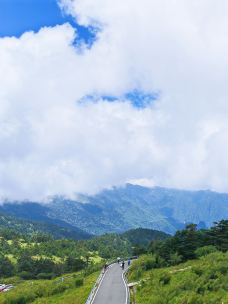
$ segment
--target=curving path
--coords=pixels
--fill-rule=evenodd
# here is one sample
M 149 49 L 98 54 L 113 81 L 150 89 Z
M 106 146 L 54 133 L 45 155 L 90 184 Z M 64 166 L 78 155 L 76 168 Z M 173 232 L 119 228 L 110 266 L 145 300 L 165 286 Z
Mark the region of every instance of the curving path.
M 92 302 L 92 304 L 127 304 L 128 302 L 128 293 L 126 284 L 124 280 L 123 274 L 123 270 L 121 269 L 120 265 L 116 264 L 113 264 L 107 269 L 102 281 Z M 126 270 L 126 266 L 125 265 L 125 270 Z M 127 263 L 124 264 L 126 265 Z

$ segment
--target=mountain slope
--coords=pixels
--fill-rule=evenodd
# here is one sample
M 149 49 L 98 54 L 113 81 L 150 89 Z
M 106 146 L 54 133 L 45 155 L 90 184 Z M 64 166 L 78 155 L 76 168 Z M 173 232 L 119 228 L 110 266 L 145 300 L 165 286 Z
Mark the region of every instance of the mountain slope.
M 219 193 L 208 191 L 187 191 L 154 187 L 156 188 L 149 188 L 128 184 L 124 187 L 114 188 L 110 190 L 105 190 L 96 195 L 92 196 L 80 195 L 76 201 L 58 197 L 54 198 L 49 204 L 41 205 L 38 203 L 6 203 L 1 206 L 0 210 L 26 219 L 42 221 L 66 227 L 77 227 L 90 233 L 99 234 L 110 232 L 116 232 L 120 233 L 127 230 L 140 227 L 158 230 L 173 234 L 176 230 L 184 227 L 186 223 L 192 222 L 200 225 L 200 227 L 208 227 L 212 225 L 214 221 L 228 218 L 228 194 Z
M 122 237 L 126 238 L 132 245 L 148 246 L 151 242 L 153 240 L 164 240 L 168 238 L 170 236 L 169 235 L 163 232 L 155 230 L 140 228 L 136 228 L 138 229 L 132 229 L 127 231 L 122 234 Z
M 172 304 L 179 303 L 187 303 L 191 304 L 204 303 L 212 304 L 223 303 L 228 303 L 227 283 L 228 277 L 227 266 L 228 268 L 228 253 L 217 252 L 205 256 L 197 260 L 192 260 L 175 266 L 156 269 L 145 269 L 145 262 L 151 259 L 151 256 L 142 256 L 132 266 L 128 274 L 128 281 L 133 282 L 140 281 L 141 283 L 136 292 L 136 300 L 138 304 L 162 304 L 168 303 Z
M 52 235 L 55 239 L 66 239 L 83 240 L 91 238 L 93 236 L 75 227 L 68 228 L 70 227 L 63 227 L 48 223 L 42 222 L 36 222 L 27 220 L 23 220 L 15 217 L 3 214 L 0 213 L 0 229 L 5 229 L 9 228 L 10 229 L 21 234 L 30 235 L 38 233 L 43 233 Z
M 228 194 L 223 194 L 207 191 L 188 191 L 160 188 L 148 188 L 129 184 L 124 187 L 104 191 L 94 196 L 81 196 L 77 202 L 66 200 L 57 200 L 53 201 L 50 207 L 52 211 L 48 214 L 54 218 L 59 218 L 73 225 L 77 222 L 77 226 L 88 231 L 92 231 L 99 234 L 106 232 L 119 232 L 140 227 L 158 230 L 173 234 L 176 230 L 184 227 L 186 223 L 192 222 L 207 227 L 211 226 L 213 222 L 224 218 L 228 218 Z M 67 206 L 64 213 L 62 213 L 64 206 Z

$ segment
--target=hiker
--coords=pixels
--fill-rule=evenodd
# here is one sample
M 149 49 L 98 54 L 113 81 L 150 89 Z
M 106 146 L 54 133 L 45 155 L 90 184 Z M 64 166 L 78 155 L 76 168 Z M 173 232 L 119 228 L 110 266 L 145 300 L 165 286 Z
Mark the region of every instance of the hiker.
M 121 266 L 124 271 L 124 269 L 125 263 L 126 262 L 122 261 L 122 265 Z
M 104 268 L 104 273 L 106 271 L 108 267 L 107 263 L 105 263 Z
M 128 268 L 130 266 L 131 262 L 130 258 L 129 260 L 128 258 Z
M 117 261 L 119 265 L 120 262 L 120 258 L 118 256 Z

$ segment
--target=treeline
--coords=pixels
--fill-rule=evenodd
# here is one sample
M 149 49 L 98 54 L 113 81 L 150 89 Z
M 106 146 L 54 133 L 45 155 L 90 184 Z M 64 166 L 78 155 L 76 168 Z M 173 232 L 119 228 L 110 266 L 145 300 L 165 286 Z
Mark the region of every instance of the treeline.
M 41 257 L 42 258 L 35 259 L 26 253 L 23 253 L 19 258 L 16 264 L 12 263 L 9 258 L 4 256 L 0 256 L 0 277 L 9 277 L 17 275 L 23 279 L 51 279 L 64 273 L 72 272 L 76 272 L 85 269 L 87 265 L 85 261 L 79 258 L 71 257 L 66 258 L 66 260 L 60 263 L 56 263 L 56 262 L 49 258 L 45 258 Z
M 178 230 L 174 236 L 162 241 L 156 240 L 151 242 L 147 249 L 140 247 L 141 253 L 151 253 L 153 257 L 148 263 L 148 268 L 156 268 L 169 266 L 178 264 L 182 262 L 200 257 L 216 251 L 220 251 L 225 252 L 228 250 L 228 220 L 223 220 L 219 222 L 216 222 L 213 227 L 209 229 L 205 229 L 197 230 L 197 225 L 193 224 L 188 224 L 184 230 L 179 231 Z

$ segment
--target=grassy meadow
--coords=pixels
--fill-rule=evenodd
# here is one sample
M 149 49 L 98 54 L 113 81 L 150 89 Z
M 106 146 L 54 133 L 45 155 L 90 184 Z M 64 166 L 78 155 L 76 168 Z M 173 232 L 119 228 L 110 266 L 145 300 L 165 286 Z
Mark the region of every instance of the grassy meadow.
M 157 269 L 152 268 L 154 257 L 151 255 L 145 255 L 141 257 L 133 264 L 128 276 L 129 282 L 138 282 L 136 294 L 136 303 L 139 304 L 228 304 L 228 252 L 224 253 L 220 252 L 214 252 L 198 259 L 192 260 L 170 267 L 165 267 Z
M 50 280 L 22 280 L 17 277 L 10 278 L 3 280 L 3 283 L 12 284 L 16 287 L 5 293 L 0 293 L 0 304 L 22 304 L 26 303 L 43 304 L 55 303 L 78 304 L 84 304 L 99 274 L 99 271 L 88 275 L 83 272 L 72 273 L 65 276 L 58 277 L 54 279 Z

